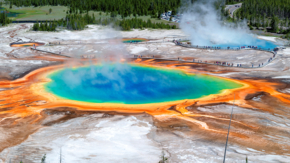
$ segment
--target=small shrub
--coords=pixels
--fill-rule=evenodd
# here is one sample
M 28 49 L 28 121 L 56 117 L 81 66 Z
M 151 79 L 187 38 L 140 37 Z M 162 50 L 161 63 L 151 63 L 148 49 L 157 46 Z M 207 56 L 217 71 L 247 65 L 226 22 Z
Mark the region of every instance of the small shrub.
M 41 163 L 45 163 L 46 158 L 46 154 L 45 153 L 41 160 Z

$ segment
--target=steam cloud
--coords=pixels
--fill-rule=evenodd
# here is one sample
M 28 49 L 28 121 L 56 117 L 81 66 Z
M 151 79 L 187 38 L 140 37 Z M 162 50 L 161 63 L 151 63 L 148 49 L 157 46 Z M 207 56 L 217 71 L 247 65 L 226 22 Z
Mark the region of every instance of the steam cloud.
M 64 81 L 69 88 L 73 89 L 77 86 L 82 84 L 84 76 L 89 76 L 90 79 L 97 78 L 97 74 L 106 74 L 109 79 L 119 79 L 117 74 L 116 76 L 116 72 L 122 72 L 128 69 L 128 66 L 120 63 L 121 59 L 122 59 L 128 55 L 128 53 L 122 41 L 122 36 L 120 32 L 110 27 L 107 27 L 97 34 L 89 32 L 89 33 L 96 38 L 90 40 L 97 42 L 95 45 L 83 45 L 71 51 L 64 52 L 72 55 L 76 62 L 69 62 L 65 64 L 69 68 L 75 67 L 75 63 L 79 63 L 83 56 L 89 57 L 87 61 L 81 62 L 85 65 L 89 65 L 90 69 L 86 71 L 79 72 L 77 73 L 70 69 L 66 69 L 65 72 Z M 96 59 L 98 64 L 102 64 L 103 66 L 102 71 L 96 72 L 95 67 L 95 63 L 92 59 Z M 115 72 L 109 71 L 109 68 L 113 62 L 117 65 Z M 91 55 L 94 58 L 90 58 Z
M 221 21 L 221 17 L 219 11 L 215 8 L 214 4 L 217 0 L 199 0 L 191 4 L 188 0 L 180 10 L 182 15 L 182 18 L 180 24 L 181 29 L 187 34 L 188 34 L 192 45 L 207 46 L 226 44 L 235 45 L 253 45 L 256 39 L 251 35 L 249 30 L 247 26 L 247 22 L 243 21 L 238 23 L 226 23 Z

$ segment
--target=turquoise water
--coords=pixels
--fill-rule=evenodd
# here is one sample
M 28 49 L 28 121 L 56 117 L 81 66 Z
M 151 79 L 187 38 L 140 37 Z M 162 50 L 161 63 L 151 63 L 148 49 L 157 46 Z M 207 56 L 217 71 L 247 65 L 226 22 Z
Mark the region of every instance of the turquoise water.
M 254 39 L 250 42 L 246 44 L 224 44 L 216 45 L 223 48 L 231 47 L 229 48 L 240 48 L 244 46 L 247 48 L 249 47 L 247 46 L 252 46 L 266 50 L 272 50 L 276 47 L 278 46 L 272 42 L 265 40 L 258 39 L 252 38 Z
M 224 89 L 231 89 L 241 87 L 242 85 L 234 82 L 211 76 L 202 75 L 186 74 L 181 71 L 139 66 L 131 64 L 106 64 L 87 67 L 80 67 L 75 69 L 67 68 L 48 75 L 53 80 L 46 84 L 45 88 L 47 91 L 65 99 L 96 103 L 114 103 L 137 104 L 156 103 L 198 98 L 212 94 L 220 93 Z
M 244 46 L 244 47 L 248 48 L 248 46 L 253 46 L 257 48 L 258 49 L 269 50 L 273 51 L 273 49 L 277 47 L 277 46 L 279 46 L 274 43 L 270 41 L 259 39 L 251 36 L 251 38 L 247 38 L 247 41 L 240 41 L 240 43 L 236 43 L 222 44 L 214 45 L 212 46 L 217 46 L 223 48 L 228 48 L 226 47 L 235 48 L 240 48 Z

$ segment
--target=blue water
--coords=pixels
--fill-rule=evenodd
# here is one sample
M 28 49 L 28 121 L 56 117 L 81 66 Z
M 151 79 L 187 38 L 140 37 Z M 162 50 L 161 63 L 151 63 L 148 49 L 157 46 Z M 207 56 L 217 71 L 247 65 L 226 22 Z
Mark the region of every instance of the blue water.
M 264 50 L 272 50 L 276 47 L 279 46 L 274 43 L 270 41 L 260 39 L 256 38 L 253 37 L 246 45 L 246 43 L 242 44 L 220 44 L 216 45 L 216 46 L 224 48 L 230 47 L 231 48 L 240 48 L 244 46 L 245 46 L 247 49 L 249 45 L 251 47 L 253 46 L 257 48 L 258 49 L 260 48 Z
M 68 68 L 58 71 L 48 76 L 53 80 L 45 85 L 46 90 L 62 98 L 72 100 L 96 103 L 115 103 L 136 104 L 155 103 L 173 101 L 188 99 L 194 99 L 212 94 L 218 93 L 225 89 L 231 89 L 241 87 L 242 85 L 231 81 L 211 76 L 201 75 L 186 74 L 178 70 L 172 70 L 140 66 L 129 64 L 112 64 L 108 65 L 99 65 L 88 67 L 82 67 L 74 69 Z
M 249 48 L 265 50 L 273 51 L 274 49 L 275 48 L 279 46 L 273 42 L 265 40 L 259 39 L 251 35 L 247 35 L 247 34 L 241 38 L 238 38 L 230 43 L 219 44 L 209 43 L 212 45 L 199 45 L 199 47 L 203 48 L 208 47 L 206 48 L 211 48 L 228 49 L 236 49 Z M 195 45 L 194 45 L 192 46 L 197 46 Z

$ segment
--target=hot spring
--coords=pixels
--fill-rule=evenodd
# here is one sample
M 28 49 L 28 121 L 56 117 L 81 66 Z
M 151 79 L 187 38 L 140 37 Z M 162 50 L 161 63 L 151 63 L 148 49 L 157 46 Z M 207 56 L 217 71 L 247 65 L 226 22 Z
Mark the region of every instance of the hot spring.
M 150 41 L 144 38 L 125 38 L 127 39 L 122 39 L 122 42 L 125 43 L 134 43 L 143 42 Z
M 251 36 L 246 39 L 248 40 L 240 40 L 242 41 L 237 40 L 237 42 L 228 43 L 224 44 L 220 44 L 214 45 L 212 46 L 217 46 L 222 48 L 226 48 L 228 47 L 233 48 L 237 48 L 246 47 L 244 48 L 252 47 L 256 47 L 257 49 L 261 49 L 260 48 L 264 50 L 271 50 L 271 51 L 278 46 L 274 43 L 270 41 L 259 39 L 255 37 Z
M 226 89 L 232 89 L 242 87 L 242 85 L 238 83 L 229 80 L 207 75 L 189 74 L 179 70 L 143 66 L 132 64 L 107 64 L 105 65 L 97 65 L 85 67 L 71 68 L 64 68 L 53 73 L 48 76 L 51 80 L 51 81 L 45 84 L 46 91 L 64 99 L 94 103 L 111 103 L 134 104 L 138 104 L 157 103 L 175 101 L 187 99 L 194 99 L 214 94 L 220 93 Z
M 207 47 L 218 47 L 222 49 L 226 49 L 231 48 L 229 49 L 247 48 L 252 48 L 265 50 L 272 51 L 277 47 L 279 46 L 278 43 L 276 43 L 269 41 L 257 38 L 253 36 L 248 35 L 250 36 L 246 36 L 246 39 L 238 39 L 238 37 L 235 41 L 226 43 L 217 43 L 214 41 L 207 41 L 207 44 L 197 44 L 199 45 L 192 44 L 192 46 Z
M 24 47 L 37 46 L 41 46 L 46 45 L 44 43 L 36 42 L 14 42 L 9 44 L 11 45 L 9 46 L 14 47 Z

